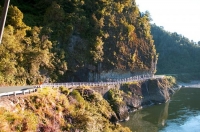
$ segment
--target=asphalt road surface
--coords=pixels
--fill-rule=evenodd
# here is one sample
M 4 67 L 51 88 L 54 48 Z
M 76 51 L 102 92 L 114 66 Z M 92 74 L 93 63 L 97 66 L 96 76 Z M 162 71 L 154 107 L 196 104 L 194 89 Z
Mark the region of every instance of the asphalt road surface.
M 30 86 L 8 86 L 0 87 L 0 93 L 10 92 L 17 91 L 26 90 L 34 88 L 34 86 L 32 85 Z

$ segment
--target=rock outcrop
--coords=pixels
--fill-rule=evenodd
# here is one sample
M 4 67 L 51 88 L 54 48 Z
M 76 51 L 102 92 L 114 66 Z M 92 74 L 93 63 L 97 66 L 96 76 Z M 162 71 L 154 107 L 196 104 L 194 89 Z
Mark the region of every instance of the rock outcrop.
M 109 91 L 108 92 L 108 101 L 113 109 L 116 113 L 120 121 L 121 120 L 125 120 L 128 118 L 128 114 L 127 113 L 131 111 L 135 111 L 144 107 L 151 106 L 149 105 L 154 105 L 167 102 L 170 98 L 170 95 L 174 93 L 174 91 L 172 88 L 173 85 L 170 82 L 167 78 L 164 78 L 160 79 L 151 79 L 144 81 L 128 83 L 121 86 L 120 89 L 116 88 L 114 88 Z

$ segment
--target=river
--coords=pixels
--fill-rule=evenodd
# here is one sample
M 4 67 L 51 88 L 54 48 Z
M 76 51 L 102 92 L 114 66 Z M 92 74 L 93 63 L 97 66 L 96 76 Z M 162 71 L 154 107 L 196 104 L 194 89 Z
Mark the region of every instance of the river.
M 134 132 L 200 132 L 200 89 L 198 88 L 182 88 L 176 93 L 172 96 L 170 101 L 164 104 L 157 105 L 146 108 L 143 109 L 130 114 L 130 120 L 126 122 L 122 122 L 121 124 L 128 127 Z

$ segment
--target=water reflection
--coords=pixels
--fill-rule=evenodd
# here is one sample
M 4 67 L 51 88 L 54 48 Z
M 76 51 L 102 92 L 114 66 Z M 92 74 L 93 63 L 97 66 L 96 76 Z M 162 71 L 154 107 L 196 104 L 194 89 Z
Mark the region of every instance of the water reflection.
M 163 127 L 165 124 L 168 117 L 168 116 L 169 102 L 169 100 L 164 106 L 163 110 L 161 110 L 160 116 L 158 120 L 158 127 Z
M 131 113 L 130 118 L 130 120 L 126 122 L 124 122 L 121 124 L 128 127 L 134 132 L 134 131 L 139 132 L 158 132 L 159 129 L 164 126 L 168 117 L 168 113 L 169 103 L 168 101 L 167 103 L 143 109 L 143 110 L 136 111 L 135 113 Z
M 130 114 L 130 120 L 126 122 L 124 122 L 121 124 L 128 127 L 134 132 L 156 132 L 160 131 L 167 132 L 176 132 L 182 130 L 181 132 L 190 132 L 190 130 L 195 131 L 197 130 L 200 131 L 200 105 L 199 101 L 200 89 L 189 88 L 187 89 L 182 89 L 172 97 L 170 101 L 164 104 L 154 106 L 146 108 Z

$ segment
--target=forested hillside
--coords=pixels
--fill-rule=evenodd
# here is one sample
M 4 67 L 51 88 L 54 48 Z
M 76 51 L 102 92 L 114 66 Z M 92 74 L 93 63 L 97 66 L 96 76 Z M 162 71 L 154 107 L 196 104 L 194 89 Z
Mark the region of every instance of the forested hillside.
M 200 46 L 197 44 L 191 41 L 187 38 L 179 34 L 175 33 L 171 33 L 166 31 L 161 27 L 159 27 L 154 24 L 151 27 L 151 33 L 152 33 L 157 52 L 158 52 L 159 56 L 157 68 L 157 73 L 164 74 L 169 74 L 192 73 L 200 73 L 200 57 L 199 59 L 200 53 Z
M 136 72 L 155 72 L 153 66 L 157 58 L 154 43 L 150 32 L 149 13 L 140 13 L 140 12 L 134 0 L 49 0 L 12 0 L 10 4 L 2 43 L 0 46 L 0 84 L 8 84 L 13 85 L 20 84 L 36 84 L 43 81 L 49 77 L 51 82 L 76 81 L 87 81 L 88 73 L 93 73 L 98 74 L 104 71 L 115 70 Z M 2 11 L 3 1 L 1 1 L 1 9 Z

